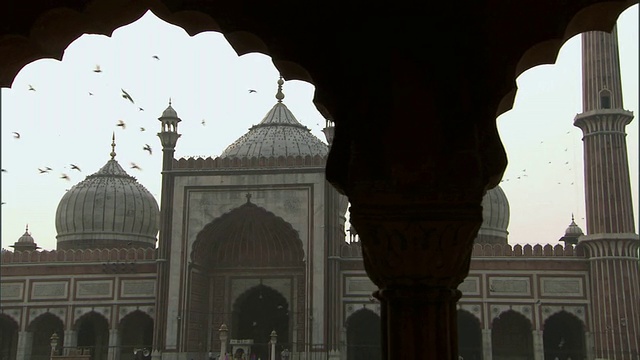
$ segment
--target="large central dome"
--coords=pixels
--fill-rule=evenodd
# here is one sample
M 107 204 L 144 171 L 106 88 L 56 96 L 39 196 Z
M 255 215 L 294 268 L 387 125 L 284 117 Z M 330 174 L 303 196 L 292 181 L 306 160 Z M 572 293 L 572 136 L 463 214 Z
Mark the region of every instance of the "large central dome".
M 260 123 L 251 127 L 248 132 L 226 148 L 219 158 L 241 158 L 264 157 L 313 156 L 317 155 L 326 156 L 328 152 L 328 146 L 311 133 L 310 129 L 299 123 L 292 113 L 282 102 L 284 95 L 281 90 L 283 82 L 282 78 L 278 82 L 278 92 L 276 96 L 278 101 L 266 115 Z
M 99 170 L 68 190 L 59 203 L 56 213 L 57 249 L 80 249 L 140 247 L 155 247 L 159 224 L 159 210 L 157 202 L 150 192 L 133 177 L 127 174 L 115 159 L 115 152 L 112 151 L 110 160 Z

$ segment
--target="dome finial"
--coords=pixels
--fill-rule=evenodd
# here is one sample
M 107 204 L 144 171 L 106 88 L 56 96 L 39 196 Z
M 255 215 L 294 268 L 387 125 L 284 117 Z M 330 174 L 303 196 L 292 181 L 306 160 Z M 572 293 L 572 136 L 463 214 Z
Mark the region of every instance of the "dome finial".
M 110 154 L 111 158 L 111 160 L 114 160 L 116 155 L 115 150 L 115 132 L 113 132 L 112 137 L 112 142 L 111 146 L 112 150 Z
M 279 103 L 281 103 L 285 96 L 282 91 L 282 86 L 284 83 L 283 78 L 281 75 L 280 77 L 277 83 L 278 83 L 278 90 L 276 96 L 275 96 Z
M 245 195 L 247 199 L 247 203 L 248 203 L 252 202 L 250 200 L 252 196 L 252 194 L 250 193 L 248 193 Z
M 28 233 L 28 224 L 26 224 L 26 228 L 25 233 L 29 234 Z
M 169 99 L 169 106 L 171 106 L 172 102 L 171 97 Z

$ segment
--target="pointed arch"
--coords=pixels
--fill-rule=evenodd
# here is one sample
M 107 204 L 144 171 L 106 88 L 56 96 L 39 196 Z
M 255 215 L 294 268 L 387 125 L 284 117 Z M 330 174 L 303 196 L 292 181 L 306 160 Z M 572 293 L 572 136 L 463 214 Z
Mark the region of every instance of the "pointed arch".
M 533 360 L 533 343 L 532 324 L 525 316 L 513 310 L 509 310 L 502 313 L 493 320 L 491 329 L 492 333 L 492 344 L 493 360 Z
M 458 341 L 458 347 L 459 355 L 465 359 L 476 360 L 482 360 L 482 330 L 480 320 L 473 314 L 465 310 L 459 309 L 457 313 Z
M 381 359 L 381 351 L 380 344 L 382 339 L 381 324 L 380 316 L 374 312 L 366 308 L 362 308 L 349 316 L 346 321 L 347 339 L 347 359 L 352 360 L 372 360 Z
M 31 351 L 31 355 L 30 359 L 37 359 L 46 358 L 48 359 L 51 352 L 51 337 L 54 333 L 58 335 L 58 344 L 63 346 L 65 341 L 64 336 L 64 322 L 57 316 L 50 312 L 46 312 L 36 317 L 28 326 L 26 330 L 32 333 L 32 337 L 30 347 Z
M 253 339 L 254 343 L 251 350 L 255 352 L 257 358 L 267 359 L 269 355 L 268 347 L 271 331 L 275 330 L 278 336 L 278 347 L 292 348 L 290 333 L 291 314 L 290 307 L 285 297 L 273 288 L 260 284 L 249 289 L 239 296 L 233 304 L 231 336 L 236 339 Z
M 152 347 L 154 322 L 150 315 L 138 309 L 131 312 L 124 316 L 121 320 L 118 327 L 119 339 L 119 346 L 120 358 L 123 359 L 132 354 L 134 349 L 142 348 L 151 349 Z
M 77 346 L 83 348 L 89 348 L 92 355 L 92 360 L 106 360 L 109 346 L 109 321 L 102 315 L 95 311 L 91 311 L 83 315 L 77 319 L 74 325 L 77 335 Z
M 545 360 L 581 360 L 586 359 L 586 350 L 585 327 L 582 321 L 574 315 L 563 310 L 552 315 L 544 322 L 543 333 L 543 340 L 544 356 Z
M 18 339 L 19 325 L 13 318 L 4 314 L 0 314 L 0 359 L 7 360 L 16 360 L 17 352 Z

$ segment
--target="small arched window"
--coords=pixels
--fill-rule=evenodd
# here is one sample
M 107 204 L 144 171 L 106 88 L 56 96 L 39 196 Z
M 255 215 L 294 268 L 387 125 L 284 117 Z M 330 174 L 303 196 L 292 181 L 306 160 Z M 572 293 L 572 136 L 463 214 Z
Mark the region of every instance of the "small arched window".
M 600 91 L 600 108 L 603 109 L 610 109 L 611 107 L 611 93 L 608 89 L 604 89 Z

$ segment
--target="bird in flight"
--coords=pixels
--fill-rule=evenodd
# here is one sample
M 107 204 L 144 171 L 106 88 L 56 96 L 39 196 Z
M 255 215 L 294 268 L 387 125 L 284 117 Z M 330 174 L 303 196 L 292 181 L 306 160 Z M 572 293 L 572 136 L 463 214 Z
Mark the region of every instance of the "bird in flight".
M 40 174 L 47 173 L 50 171 L 48 168 L 44 169 L 38 168 L 38 170 Z
M 144 109 L 140 107 L 138 107 L 139 111 L 144 111 Z
M 74 164 L 70 164 L 71 168 L 71 169 L 75 169 L 76 170 L 81 171 L 81 170 L 78 166 Z
M 101 73 L 102 71 L 100 67 L 100 65 L 96 65 L 93 71 L 93 72 L 97 73 Z
M 122 93 L 122 97 L 128 100 L 133 104 L 135 103 L 131 96 L 123 89 L 121 89 Z
M 60 178 L 63 179 L 68 180 L 66 181 L 70 181 L 70 179 L 68 175 L 64 173 L 62 173 Z
M 132 162 L 131 163 L 131 168 L 133 169 L 142 170 L 136 163 Z
M 124 121 L 122 120 L 118 120 L 118 124 L 116 126 L 122 127 L 122 129 L 125 129 L 126 127 L 126 125 Z
M 1 172 L 7 172 L 7 170 L 5 169 L 1 169 Z
M 89 96 L 93 96 L 94 94 L 92 92 L 88 92 Z
M 153 55 L 152 58 L 154 58 L 156 60 L 160 60 L 158 56 L 157 55 Z
M 32 91 L 36 91 L 36 89 L 30 84 L 28 85 L 29 89 L 27 90 Z
M 202 119 L 201 123 L 204 127 L 206 123 L 204 119 Z
M 257 91 L 253 89 L 249 89 L 248 92 L 251 93 L 257 93 Z
M 19 139 L 20 139 L 21 135 L 17 132 L 12 132 L 12 133 L 14 137 L 14 138 Z
M 140 131 L 142 132 L 146 130 L 144 127 L 140 127 Z
M 145 144 L 144 148 L 143 146 L 143 150 L 144 150 L 148 151 L 151 156 L 152 154 L 152 150 L 149 144 Z

